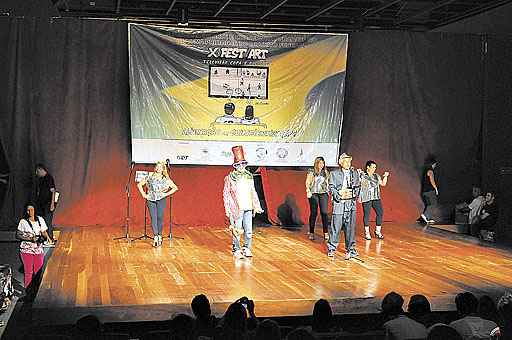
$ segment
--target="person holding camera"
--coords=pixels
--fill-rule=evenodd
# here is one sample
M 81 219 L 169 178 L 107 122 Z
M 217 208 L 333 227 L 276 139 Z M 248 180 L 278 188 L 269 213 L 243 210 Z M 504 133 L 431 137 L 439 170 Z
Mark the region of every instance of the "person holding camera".
M 213 340 L 238 339 L 243 340 L 253 338 L 249 335 L 252 335 L 256 329 L 258 324 L 258 320 L 254 312 L 254 302 L 246 297 L 242 297 L 230 305 L 226 311 L 219 325 L 217 326 Z
M 34 278 L 42 268 L 44 261 L 43 243 L 46 241 L 51 244 L 52 241 L 47 232 L 48 228 L 43 218 L 37 215 L 35 204 L 27 203 L 24 209 L 23 216 L 20 220 L 17 228 L 16 237 L 22 241 L 20 245 L 20 254 L 24 268 L 24 285 L 27 290 Z

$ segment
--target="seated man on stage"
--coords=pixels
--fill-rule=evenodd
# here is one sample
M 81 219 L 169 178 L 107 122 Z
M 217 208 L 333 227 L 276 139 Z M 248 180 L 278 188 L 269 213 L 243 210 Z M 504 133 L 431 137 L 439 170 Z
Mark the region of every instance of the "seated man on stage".
M 244 257 L 252 257 L 251 247 L 252 241 L 252 219 L 256 213 L 263 213 L 254 185 L 253 175 L 246 169 L 247 161 L 245 160 L 242 146 L 236 146 L 231 149 L 234 155 L 233 170 L 225 177 L 224 184 L 223 197 L 226 214 L 230 221 L 230 228 L 233 234 L 232 245 L 232 251 L 235 258 L 240 259 Z M 244 246 L 242 250 L 240 244 L 240 235 L 244 233 Z
M 355 247 L 356 209 L 356 200 L 359 195 L 360 189 L 360 180 L 359 175 L 355 169 L 351 166 L 352 157 L 344 152 L 339 158 L 340 169 L 331 172 L 329 185 L 329 189 L 332 195 L 333 207 L 333 211 L 332 224 L 329 230 L 329 240 L 327 244 L 329 257 L 334 257 L 335 252 L 338 247 L 341 229 L 343 229 L 345 238 L 345 259 L 348 260 L 353 257 L 358 257 L 358 253 Z
M 472 198 L 464 202 L 457 204 L 455 208 L 456 218 L 457 219 L 458 214 L 467 214 L 467 224 L 473 224 L 476 220 L 479 215 L 482 208 L 484 204 L 485 199 L 481 192 L 480 188 L 476 186 L 473 186 L 472 191 Z
M 499 214 L 498 206 L 495 199 L 495 195 L 491 192 L 487 192 L 485 197 L 485 201 L 479 215 L 475 218 L 474 222 L 470 226 L 471 235 L 474 236 L 480 237 L 487 241 L 495 242 L 495 234 L 496 224 L 498 220 Z

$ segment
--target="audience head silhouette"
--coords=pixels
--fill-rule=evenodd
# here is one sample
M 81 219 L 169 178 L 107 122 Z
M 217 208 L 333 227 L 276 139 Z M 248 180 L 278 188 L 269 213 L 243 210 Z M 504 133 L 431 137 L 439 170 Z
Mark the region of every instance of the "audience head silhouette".
M 93 315 L 88 315 L 79 319 L 76 323 L 76 328 L 81 332 L 85 334 L 98 334 L 102 332 L 103 325 L 97 317 Z
M 301 328 L 297 328 L 289 333 L 286 337 L 286 340 L 316 340 L 316 339 L 307 329 Z
M 192 317 L 188 315 L 184 314 L 178 314 L 172 319 L 171 323 L 171 327 L 174 340 L 182 340 L 180 339 L 186 340 L 192 332 L 194 328 L 194 321 Z
M 264 320 L 257 326 L 255 340 L 279 340 L 281 339 L 281 335 L 279 326 L 277 322 L 269 319 L 265 319 L 267 320 Z
M 331 307 L 328 301 L 324 299 L 319 299 L 314 306 L 312 320 L 312 330 L 315 332 L 329 332 L 333 324 L 333 315 Z
M 403 307 L 404 300 L 401 295 L 395 292 L 391 292 L 386 295 L 382 301 L 381 306 L 382 311 L 384 314 L 391 315 L 395 315 L 402 314 L 403 312 L 402 305 Z
M 462 336 L 453 328 L 447 325 L 442 324 L 433 325 L 429 332 L 427 338 L 427 340 L 463 340 Z
M 491 297 L 487 295 L 484 295 L 480 297 L 478 305 L 478 313 L 481 318 L 498 322 L 498 312 L 497 307 L 494 301 Z
M 235 302 L 230 305 L 227 310 L 224 316 L 224 327 L 230 329 L 234 331 L 238 331 L 245 332 L 247 327 L 246 323 L 247 315 L 246 309 L 239 303 Z
M 204 294 L 201 294 L 194 297 L 191 303 L 191 307 L 194 314 L 196 318 L 201 319 L 206 319 L 210 317 L 211 315 L 211 310 L 210 303 L 208 299 Z
M 431 308 L 430 303 L 427 298 L 423 295 L 419 294 L 411 296 L 411 297 L 409 301 L 408 308 L 408 312 L 413 315 L 421 315 L 426 314 L 431 312 Z
M 463 317 L 476 313 L 478 309 L 478 300 L 475 295 L 469 292 L 465 292 L 463 293 L 459 293 L 455 298 L 455 302 L 458 313 Z

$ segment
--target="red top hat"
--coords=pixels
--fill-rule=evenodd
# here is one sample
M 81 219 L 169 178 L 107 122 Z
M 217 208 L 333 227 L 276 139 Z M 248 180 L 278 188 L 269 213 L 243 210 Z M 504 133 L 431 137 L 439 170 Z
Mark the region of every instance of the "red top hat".
M 231 148 L 234 156 L 233 166 L 244 163 L 249 163 L 245 160 L 243 148 L 242 146 L 235 146 Z

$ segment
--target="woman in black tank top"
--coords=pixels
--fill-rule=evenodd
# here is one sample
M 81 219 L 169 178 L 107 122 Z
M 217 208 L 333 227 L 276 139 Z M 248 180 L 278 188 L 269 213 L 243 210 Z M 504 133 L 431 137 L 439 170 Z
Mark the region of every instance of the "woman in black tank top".
M 436 211 L 438 203 L 437 198 L 439 193 L 437 184 L 435 176 L 435 169 L 437 165 L 437 160 L 432 159 L 427 165 L 423 174 L 422 179 L 422 198 L 425 204 L 425 208 L 419 219 L 423 222 L 429 224 L 435 223 L 434 217 L 437 217 Z

